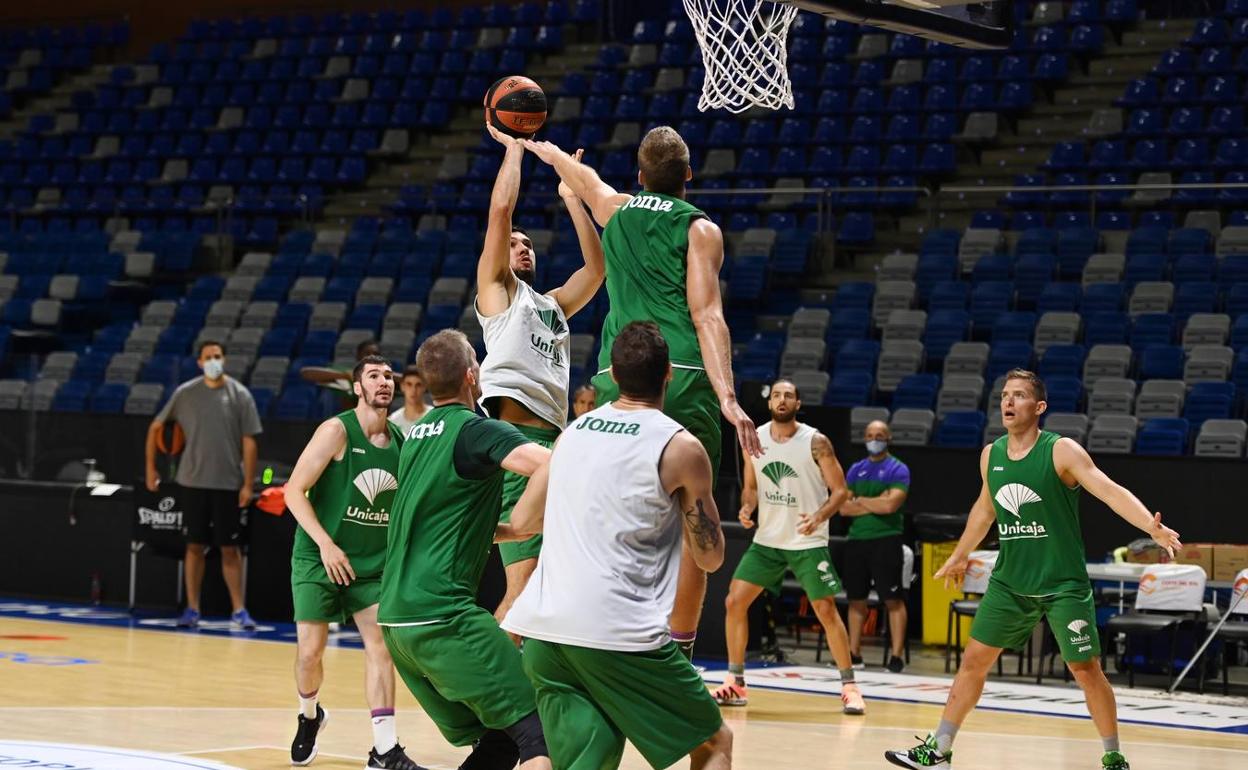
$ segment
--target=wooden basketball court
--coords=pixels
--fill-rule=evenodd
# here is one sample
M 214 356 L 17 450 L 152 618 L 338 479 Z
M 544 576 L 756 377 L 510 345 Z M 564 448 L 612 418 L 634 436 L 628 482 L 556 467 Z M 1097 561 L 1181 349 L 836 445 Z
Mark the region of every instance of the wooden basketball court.
M 138 749 L 256 770 L 290 767 L 288 748 L 295 726 L 292 643 L 52 621 L 0 617 L 0 739 Z M 865 687 L 869 710 L 865 719 L 842 716 L 838 697 L 754 689 L 749 707 L 725 713 L 736 734 L 736 768 L 883 768 L 883 750 L 907 746 L 937 722 L 939 706 L 874 699 Z M 1039 767 L 1053 770 L 1097 767 L 1101 742 L 1087 719 L 977 710 L 962 729 L 957 745 L 958 768 Z M 363 652 L 357 649 L 331 647 L 326 653 L 326 680 L 320 699 L 331 715 L 314 768 L 362 768 L 372 738 L 362 690 Z M 1248 734 L 1123 724 L 1123 748 L 1136 769 L 1216 770 L 1248 767 Z M 398 717 L 400 739 L 415 760 L 432 768 L 456 768 L 468 751 L 448 746 L 400 685 Z M 639 770 L 648 766 L 630 747 L 622 767 Z

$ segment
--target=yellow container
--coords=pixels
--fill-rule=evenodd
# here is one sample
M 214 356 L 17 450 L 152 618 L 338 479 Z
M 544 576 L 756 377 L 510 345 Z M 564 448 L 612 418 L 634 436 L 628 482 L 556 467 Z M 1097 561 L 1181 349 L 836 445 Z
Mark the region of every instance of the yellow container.
M 937 580 L 934 575 L 953 552 L 957 544 L 956 541 L 922 544 L 922 636 L 924 644 L 937 645 L 945 645 L 948 631 L 948 614 L 950 602 L 964 597 L 963 592 L 951 584 L 949 588 L 945 588 L 943 579 Z M 969 638 L 971 618 L 962 618 L 962 637 L 964 645 Z

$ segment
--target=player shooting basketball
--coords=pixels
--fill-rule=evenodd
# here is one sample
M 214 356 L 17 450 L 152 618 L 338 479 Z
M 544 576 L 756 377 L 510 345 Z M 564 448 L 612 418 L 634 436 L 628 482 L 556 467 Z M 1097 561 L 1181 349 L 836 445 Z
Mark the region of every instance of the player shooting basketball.
M 484 334 L 487 353 L 481 367 L 482 404 L 492 416 L 515 426 L 529 439 L 549 448 L 566 423 L 569 387 L 570 338 L 567 320 L 592 299 L 601 285 L 604 272 L 602 247 L 597 231 L 579 198 L 563 183 L 559 190 L 576 230 L 585 262 L 562 286 L 543 294 L 535 290 L 536 256 L 530 236 L 511 222 L 518 194 L 524 149 L 520 142 L 491 125 L 486 128 L 506 150 L 491 199 L 484 247 L 478 264 L 476 312 Z M 502 619 L 536 567 L 541 545 L 540 534 L 524 542 L 498 544 L 506 573 L 507 590 L 495 616 Z M 504 483 L 502 520 L 505 524 L 527 483 L 527 477 L 507 472 Z
M 722 231 L 705 214 L 685 200 L 685 184 L 692 178 L 687 145 L 673 128 L 661 125 L 648 132 L 638 149 L 639 181 L 645 191 L 635 196 L 617 192 L 593 170 L 549 142 L 522 141 L 522 145 L 553 166 L 565 184 L 588 206 L 596 221 L 604 227 L 602 236 L 610 310 L 604 325 L 598 373 L 594 379 L 599 405 L 614 401 L 620 392 L 609 374 L 611 347 L 618 332 L 631 321 L 655 321 L 670 346 L 673 377 L 663 411 L 688 429 L 702 443 L 717 474 L 722 452 L 720 414 L 736 428 L 740 445 L 749 456 L 761 456 L 756 427 L 736 400 L 731 365 L 731 343 L 719 289 L 719 272 L 723 262 Z M 682 560 L 680 586 L 671 618 L 672 636 L 690 657 L 706 588 L 706 575 L 687 552 Z

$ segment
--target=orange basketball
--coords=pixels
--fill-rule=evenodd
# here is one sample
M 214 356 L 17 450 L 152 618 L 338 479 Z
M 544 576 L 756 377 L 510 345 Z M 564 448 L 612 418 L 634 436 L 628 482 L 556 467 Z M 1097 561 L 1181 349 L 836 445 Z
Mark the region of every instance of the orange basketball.
M 544 92 L 538 84 L 529 78 L 517 75 L 504 77 L 493 84 L 487 92 L 484 99 L 487 121 L 500 131 L 510 136 L 521 138 L 531 137 L 544 123 L 547 113 L 547 102 Z
M 184 431 L 177 422 L 173 422 L 169 431 L 170 438 L 166 441 L 166 429 L 157 433 L 156 440 L 157 450 L 164 454 L 176 455 L 182 452 L 186 442 Z

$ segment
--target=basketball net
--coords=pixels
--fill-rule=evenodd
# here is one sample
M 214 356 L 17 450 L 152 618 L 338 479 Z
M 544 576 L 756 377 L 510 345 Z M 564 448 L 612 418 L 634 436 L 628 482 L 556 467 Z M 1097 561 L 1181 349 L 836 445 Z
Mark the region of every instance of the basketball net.
M 702 93 L 698 105 L 698 110 L 723 109 L 737 114 L 755 106 L 773 110 L 783 107 L 794 109 L 794 98 L 787 68 L 786 36 L 799 9 L 794 6 L 768 0 L 682 0 L 701 50 L 705 73 Z

